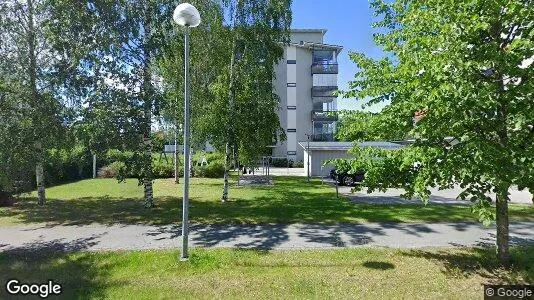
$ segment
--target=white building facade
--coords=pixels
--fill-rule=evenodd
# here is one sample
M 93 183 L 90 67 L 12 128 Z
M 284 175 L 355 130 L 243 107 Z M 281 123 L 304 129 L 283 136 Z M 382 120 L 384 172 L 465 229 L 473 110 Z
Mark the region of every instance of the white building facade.
M 337 101 L 333 94 L 338 88 L 337 82 L 338 68 L 337 58 L 342 49 L 341 46 L 325 44 L 323 40 L 326 29 L 300 29 L 291 31 L 291 43 L 284 48 L 284 57 L 276 67 L 275 90 L 280 99 L 279 119 L 287 137 L 286 141 L 277 143 L 273 148 L 272 153 L 273 157 L 285 157 L 294 161 L 304 161 L 304 152 L 298 143 L 309 140 L 314 141 L 329 142 L 334 141 L 337 118 Z

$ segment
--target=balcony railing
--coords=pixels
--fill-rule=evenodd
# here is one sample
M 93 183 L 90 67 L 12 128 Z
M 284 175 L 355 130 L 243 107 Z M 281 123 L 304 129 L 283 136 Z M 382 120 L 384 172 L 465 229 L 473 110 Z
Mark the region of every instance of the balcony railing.
M 338 87 L 336 86 L 313 86 L 312 89 L 312 97 L 335 97 L 334 94 L 334 92 L 338 90 Z
M 311 114 L 312 120 L 313 121 L 336 121 L 338 120 L 338 116 L 337 111 L 327 111 L 317 110 L 313 110 Z
M 336 63 L 330 63 L 316 62 L 318 63 L 313 63 L 311 67 L 311 73 L 314 74 L 338 74 L 338 64 Z
M 335 135 L 332 133 L 324 133 L 320 134 L 313 134 L 311 138 L 312 138 L 312 141 L 321 142 L 326 142 L 335 141 Z

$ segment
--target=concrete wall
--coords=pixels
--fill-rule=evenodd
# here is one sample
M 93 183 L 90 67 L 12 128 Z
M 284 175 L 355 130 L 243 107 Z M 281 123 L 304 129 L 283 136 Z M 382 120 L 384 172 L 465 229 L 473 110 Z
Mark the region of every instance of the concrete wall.
M 306 134 L 312 134 L 313 130 L 311 118 L 311 112 L 313 109 L 313 103 L 311 95 L 312 83 L 311 65 L 312 63 L 312 53 L 309 49 L 301 48 L 297 48 L 297 125 L 298 123 L 297 132 L 297 142 L 307 140 Z M 300 161 L 304 159 L 303 149 L 299 146 L 297 151 L 296 160 Z
M 306 42 L 317 43 L 323 43 L 323 33 L 321 32 L 292 32 L 290 35 L 290 41 L 293 43 L 300 43 L 300 41 Z
M 347 151 L 329 150 L 311 150 L 310 152 L 311 156 L 311 160 L 310 169 L 311 176 L 328 176 L 330 172 L 335 167 L 332 165 L 327 165 L 321 171 L 321 167 L 324 161 L 332 159 L 341 158 L 348 158 L 352 157 Z M 306 150 L 304 150 L 304 156 L 306 157 L 308 156 Z M 305 169 L 307 166 L 307 159 L 305 159 Z

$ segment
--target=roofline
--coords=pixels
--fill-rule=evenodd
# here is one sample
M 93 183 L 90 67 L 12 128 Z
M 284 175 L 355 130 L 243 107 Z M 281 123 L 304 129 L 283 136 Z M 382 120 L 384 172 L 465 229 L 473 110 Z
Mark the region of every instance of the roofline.
M 289 43 L 289 45 L 293 45 L 292 46 L 304 48 L 312 50 L 315 48 L 324 48 L 334 50 L 336 51 L 336 54 L 338 54 L 343 50 L 343 46 L 337 45 L 326 44 L 320 43 L 305 42 L 301 43 Z
M 324 35 L 327 31 L 327 29 L 290 29 L 290 32 L 299 33 L 322 33 Z

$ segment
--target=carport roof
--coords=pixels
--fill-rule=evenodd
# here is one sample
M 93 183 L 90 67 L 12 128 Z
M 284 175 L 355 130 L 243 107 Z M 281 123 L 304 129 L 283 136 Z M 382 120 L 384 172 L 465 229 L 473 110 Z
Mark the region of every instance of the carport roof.
M 309 150 L 330 151 L 347 151 L 353 147 L 353 142 L 309 142 Z M 382 141 L 371 141 L 369 142 L 361 142 L 357 143 L 358 146 L 363 147 L 373 147 L 385 149 L 389 149 L 393 150 L 403 148 L 402 145 L 390 142 Z M 308 141 L 302 141 L 298 143 L 304 150 L 308 149 Z

